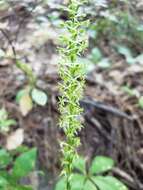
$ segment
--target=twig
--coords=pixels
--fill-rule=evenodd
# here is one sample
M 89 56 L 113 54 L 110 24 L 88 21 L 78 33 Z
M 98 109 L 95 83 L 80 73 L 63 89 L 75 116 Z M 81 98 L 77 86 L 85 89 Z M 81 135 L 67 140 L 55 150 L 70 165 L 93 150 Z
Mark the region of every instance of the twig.
M 4 30 L 0 28 L 0 30 L 3 35 L 7 40 L 11 48 L 13 53 L 13 57 L 12 57 L 15 63 L 17 68 L 19 68 L 24 74 L 25 72 L 25 74 L 28 78 L 31 88 L 32 87 L 34 86 L 36 82 L 36 78 L 35 75 L 34 75 L 32 70 L 31 67 L 30 67 L 26 64 L 25 63 L 21 63 L 17 58 L 16 51 L 14 46 L 13 43 L 8 35 Z
M 114 174 L 119 176 L 124 179 L 125 183 L 127 183 L 127 185 L 135 189 L 138 189 L 140 186 L 141 190 L 143 188 L 143 184 L 138 184 L 139 187 L 138 188 L 136 184 L 135 186 L 136 182 L 135 181 L 129 174 L 122 170 L 118 168 L 113 168 L 112 170 Z

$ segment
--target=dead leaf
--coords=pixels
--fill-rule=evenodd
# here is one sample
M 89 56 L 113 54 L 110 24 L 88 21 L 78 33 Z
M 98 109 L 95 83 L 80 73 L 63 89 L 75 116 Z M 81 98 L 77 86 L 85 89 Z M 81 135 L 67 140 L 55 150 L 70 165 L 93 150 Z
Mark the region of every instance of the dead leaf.
M 0 29 L 4 29 L 3 30 L 8 28 L 8 22 L 7 21 L 5 22 L 0 22 Z
M 110 72 L 109 75 L 117 84 L 122 84 L 124 75 L 120 72 L 122 71 L 114 70 Z
M 25 116 L 32 110 L 33 106 L 32 100 L 29 94 L 27 93 L 25 94 L 21 97 L 19 102 L 20 110 L 23 116 Z
M 15 149 L 23 143 L 24 137 L 24 130 L 22 129 L 18 129 L 14 132 L 9 136 L 8 136 L 6 144 L 6 149 L 9 150 L 14 150 Z

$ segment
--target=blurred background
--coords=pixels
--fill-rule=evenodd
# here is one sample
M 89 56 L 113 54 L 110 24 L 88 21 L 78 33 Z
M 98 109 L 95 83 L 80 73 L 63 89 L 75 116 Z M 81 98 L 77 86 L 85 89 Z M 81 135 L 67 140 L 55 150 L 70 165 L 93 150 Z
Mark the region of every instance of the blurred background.
M 82 145 L 79 149 L 80 154 L 90 157 L 97 155 L 104 155 L 109 156 L 115 160 L 117 167 L 113 170 L 113 174 L 123 181 L 132 190 L 143 190 L 143 0 L 89 0 L 89 3 L 81 8 L 80 11 L 86 14 L 86 18 L 90 20 L 90 24 L 87 29 L 88 43 L 88 48 L 78 60 L 81 64 L 85 64 L 86 74 L 86 86 L 84 92 L 84 99 L 80 101 L 84 111 L 81 120 L 85 128 L 78 134 L 81 138 Z M 58 120 L 59 116 L 58 105 L 58 98 L 59 94 L 58 85 L 60 81 L 58 70 L 59 57 L 57 47 L 60 47 L 59 36 L 63 34 L 66 35 L 66 31 L 60 25 L 68 19 L 68 15 L 61 9 L 61 5 L 67 5 L 69 0 L 0 0 L 0 106 L 6 108 L 12 118 L 17 121 L 17 126 L 10 128 L 10 133 L 22 128 L 24 132 L 24 136 L 22 142 L 30 147 L 34 146 L 38 147 L 38 157 L 36 169 L 26 181 L 32 183 L 35 190 L 52 190 L 60 172 L 60 155 L 59 140 L 64 139 L 64 134 L 62 130 L 58 128 Z M 46 106 L 33 106 L 33 109 L 24 114 L 21 111 L 15 100 L 18 91 L 27 85 L 27 77 L 16 66 L 12 56 L 15 56 L 22 62 L 28 65 L 32 68 L 34 74 L 37 78 L 37 87 L 42 90 L 47 94 L 48 100 Z M 4 147 L 9 135 L 0 134 L 0 145 Z

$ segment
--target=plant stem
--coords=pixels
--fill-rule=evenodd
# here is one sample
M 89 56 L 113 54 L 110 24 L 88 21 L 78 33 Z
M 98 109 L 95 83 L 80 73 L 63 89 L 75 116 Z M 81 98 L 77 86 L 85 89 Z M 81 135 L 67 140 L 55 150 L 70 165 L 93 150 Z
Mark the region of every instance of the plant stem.
M 33 73 L 32 68 L 28 65 L 24 63 L 20 62 L 22 61 L 16 60 L 16 67 L 20 69 L 27 77 L 29 82 L 30 87 L 33 88 L 35 86 L 36 82 L 36 78 L 34 74 Z
M 83 51 L 87 46 L 87 42 L 84 28 L 87 24 L 87 21 L 81 21 L 82 15 L 78 15 L 79 6 L 82 5 L 83 1 L 71 0 L 68 8 L 64 8 L 69 12 L 69 20 L 64 23 L 64 27 L 67 31 L 67 35 L 63 35 L 61 38 L 63 46 L 60 49 L 61 59 L 59 67 L 59 72 L 62 82 L 60 85 L 60 91 L 62 95 L 59 99 L 59 104 L 60 102 L 59 108 L 61 115 L 60 122 L 60 126 L 64 131 L 67 139 L 63 142 L 61 142 L 61 147 L 63 155 L 62 163 L 63 169 L 62 174 L 64 174 L 67 180 L 66 185 L 66 190 L 71 190 L 71 186 L 70 182 L 72 178 L 73 162 L 77 155 L 76 149 L 80 144 L 80 140 L 77 136 L 78 131 L 80 131 L 82 127 L 79 117 L 82 111 L 79 104 L 79 100 L 82 98 L 83 90 L 85 82 L 85 73 L 83 64 L 77 62 L 77 58 Z
M 16 67 L 20 69 L 27 77 L 28 78 L 30 87 L 33 88 L 35 86 L 36 82 L 36 77 L 33 73 L 32 68 L 26 64 L 21 62 L 17 59 L 16 51 L 12 41 L 11 40 L 9 36 L 4 30 L 0 28 L 0 31 L 7 40 L 12 50 L 13 54 L 13 56 L 11 57 L 7 57 L 13 59 L 16 64 Z

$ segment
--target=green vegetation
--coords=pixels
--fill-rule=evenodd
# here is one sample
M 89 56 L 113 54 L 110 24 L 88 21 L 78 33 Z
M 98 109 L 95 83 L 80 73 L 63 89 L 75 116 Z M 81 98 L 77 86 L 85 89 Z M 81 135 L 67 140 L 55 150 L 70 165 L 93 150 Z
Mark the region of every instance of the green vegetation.
M 19 104 L 22 115 L 25 116 L 32 110 L 34 103 L 41 106 L 45 106 L 48 100 L 47 94 L 41 90 L 38 89 L 33 87 L 32 89 L 32 87 L 28 85 L 29 86 L 27 86 L 23 89 L 18 92 L 16 96 L 16 102 Z
M 33 106 L 33 102 L 37 104 L 37 105 L 44 106 L 46 105 L 48 98 L 46 93 L 41 90 L 36 88 L 36 80 L 37 82 L 35 75 L 34 75 L 32 70 L 30 66 L 24 63 L 19 62 L 21 61 L 16 60 L 16 66 L 27 76 L 28 80 L 28 85 L 23 89 L 18 92 L 16 96 L 16 102 L 19 104 L 22 115 L 25 116 L 32 110 Z
M 55 171 L 47 171 L 49 179 L 52 172 L 54 190 L 127 190 L 128 188 L 125 184 L 132 188 L 137 187 L 142 187 L 142 171 L 141 164 L 142 150 L 141 143 L 142 127 L 143 91 L 142 87 L 143 59 L 143 29 L 142 18 L 139 17 L 131 1 L 125 0 L 114 1 L 116 0 L 70 0 L 60 1 L 59 4 L 52 0 L 24 1 L 16 1 L 0 0 L 0 39 L 2 42 L 0 46 L 0 96 L 1 100 L 0 105 L 0 190 L 33 190 L 32 186 L 27 184 L 22 180 L 29 178 L 30 173 L 35 169 L 37 153 L 37 148 L 31 148 L 21 145 L 24 143 L 30 147 L 35 146 L 39 147 L 39 159 L 49 161 L 37 166 L 42 169 L 44 164 L 54 163 Z M 94 124 L 95 130 L 95 138 L 89 141 L 88 131 L 83 140 L 91 149 L 90 155 L 93 159 L 90 161 L 85 158 L 78 155 L 78 148 L 81 146 L 80 154 L 88 155 L 88 150 L 81 145 L 81 141 L 79 135 L 83 138 L 82 133 L 83 123 L 89 127 Z M 92 102 L 85 106 L 85 114 L 81 107 L 85 84 L 87 84 L 87 89 L 85 89 L 85 97 Z M 116 159 L 118 170 L 113 170 L 115 165 L 114 160 L 108 157 L 96 155 L 96 147 L 98 153 L 109 155 Z M 60 117 L 58 131 L 55 125 L 58 117 Z M 55 177 L 60 172 L 61 174 L 55 185 Z M 60 157 L 58 154 L 58 141 L 60 145 Z M 103 141 L 103 148 L 100 144 L 100 137 Z M 123 178 L 125 183 L 122 183 L 119 177 Z M 51 153 L 55 155 L 53 162 L 52 159 Z M 59 165 L 59 156 L 61 159 L 61 165 Z M 128 157 L 132 152 L 133 158 Z M 55 133 L 49 135 L 49 131 Z M 41 184 L 38 181 L 39 189 Z M 55 50 L 59 49 L 59 54 Z M 10 79 L 11 71 L 13 75 Z M 10 112 L 14 116 L 12 119 Z M 51 148 L 56 149 L 52 152 Z M 117 111 L 115 107 L 120 108 Z M 11 88 L 7 93 L 7 89 Z M 116 121 L 113 117 L 117 117 Z M 38 143 L 37 140 L 42 139 Z
M 17 135 L 17 136 L 9 138 L 9 144 L 11 144 L 12 145 L 7 145 L 6 149 L 11 149 L 9 151 L 3 148 L 0 148 L 0 190 L 32 190 L 32 187 L 27 185 L 21 185 L 20 180 L 24 177 L 28 176 L 31 171 L 35 168 L 36 156 L 37 152 L 36 148 L 30 149 L 26 147 L 22 146 L 18 146 L 21 137 Z M 4 134 L 6 135 L 10 129 L 10 126 L 12 126 L 16 125 L 16 121 L 12 119 L 9 119 L 7 111 L 3 108 L 0 111 L 0 133 Z M 14 148 L 14 146 L 16 147 L 18 148 Z
M 127 188 L 124 184 L 114 177 L 113 176 L 105 175 L 107 172 L 111 170 L 114 166 L 114 161 L 111 159 L 107 157 L 102 156 L 98 156 L 93 159 L 93 160 L 90 167 L 87 170 L 86 163 L 86 162 L 84 158 L 80 157 L 74 161 L 73 166 L 76 172 L 73 173 L 71 180 L 71 190 L 88 190 L 86 189 L 95 190 L 127 190 Z M 66 189 L 66 181 L 65 177 L 64 177 L 60 179 L 56 186 L 55 190 L 61 190 Z
M 83 15 L 78 14 L 79 8 L 85 1 L 78 1 L 72 0 L 67 8 L 65 8 L 69 15 L 69 20 L 64 23 L 63 25 L 67 33 L 67 36 L 63 35 L 61 38 L 61 41 L 65 46 L 60 48 L 61 58 L 59 72 L 61 78 L 63 82 L 60 85 L 60 91 L 62 95 L 60 99 L 60 109 L 59 107 L 61 113 L 60 126 L 64 130 L 66 137 L 66 141 L 61 142 L 61 148 L 63 155 L 62 161 L 62 165 L 63 169 L 62 174 L 66 176 L 66 190 L 71 190 L 71 181 L 73 166 L 73 162 L 77 156 L 76 149 L 80 144 L 80 140 L 77 136 L 77 132 L 81 130 L 82 126 L 80 122 L 79 117 L 82 111 L 79 105 L 79 101 L 82 97 L 82 95 L 84 84 L 84 79 L 85 77 L 83 64 L 77 63 L 77 56 L 79 56 L 87 46 L 87 42 L 84 28 L 89 23 L 86 21 L 82 21 Z
M 64 130 L 66 137 L 66 141 L 61 142 L 61 150 L 63 155 L 62 162 L 62 166 L 63 168 L 62 173 L 63 177 L 56 187 L 56 190 L 61 190 L 63 189 L 68 190 L 83 189 L 87 189 L 91 188 L 96 190 L 98 188 L 102 190 L 108 189 L 113 190 L 121 190 L 127 189 L 123 184 L 113 177 L 109 176 L 105 177 L 101 176 L 94 177 L 91 175 L 103 172 L 112 168 L 113 162 L 111 159 L 102 157 L 96 157 L 91 166 L 88 173 L 82 176 L 78 174 L 73 174 L 74 163 L 76 163 L 76 167 L 84 173 L 85 173 L 85 166 L 84 159 L 79 158 L 79 161 L 76 160 L 77 156 L 76 148 L 80 145 L 80 140 L 77 136 L 77 133 L 81 130 L 82 126 L 79 117 L 82 110 L 79 105 L 79 101 L 82 97 L 83 89 L 84 88 L 85 70 L 82 63 L 78 62 L 77 59 L 85 49 L 87 46 L 85 35 L 86 33 L 85 26 L 87 26 L 87 21 L 81 21 L 81 17 L 83 20 L 83 15 L 78 14 L 79 8 L 85 1 L 78 2 L 74 0 L 71 0 L 69 6 L 65 9 L 69 15 L 69 20 L 64 23 L 63 25 L 67 32 L 67 36 L 62 36 L 61 40 L 65 47 L 60 48 L 61 59 L 59 72 L 63 83 L 60 84 L 60 91 L 62 95 L 60 99 L 60 110 L 61 114 L 60 127 Z M 93 49 L 92 56 L 95 60 L 96 55 L 97 61 L 101 59 L 101 55 L 98 49 Z M 81 166 L 82 163 L 82 168 L 78 168 Z
M 5 133 L 3 132 L 8 132 L 10 127 L 11 126 L 16 125 L 16 121 L 14 119 L 10 119 L 8 118 L 8 114 L 6 110 L 3 108 L 1 109 L 0 110 L 0 132 Z
M 20 182 L 20 180 L 24 177 L 28 176 L 30 172 L 34 169 L 35 165 L 36 157 L 36 152 L 37 152 L 35 148 L 29 150 L 29 149 L 22 147 L 21 148 L 19 147 L 18 149 L 10 152 L 4 149 L 0 149 L 0 189 L 3 190 L 33 190 L 31 189 L 33 188 L 28 185 L 22 185 Z

